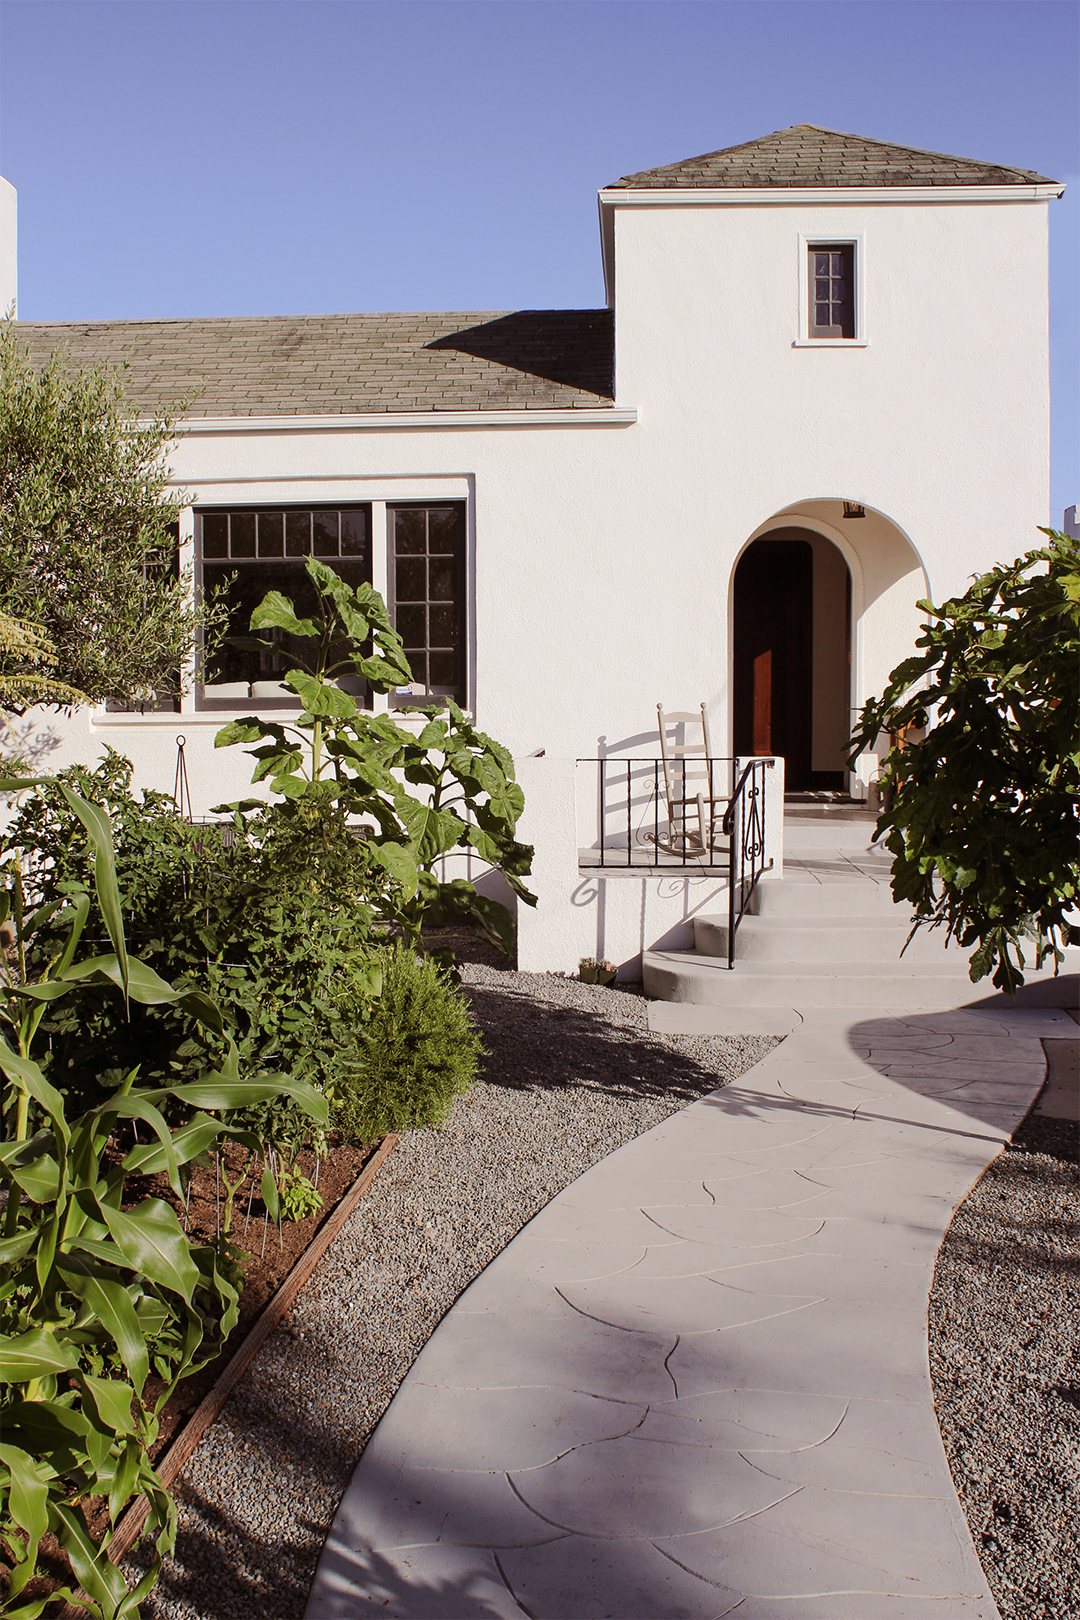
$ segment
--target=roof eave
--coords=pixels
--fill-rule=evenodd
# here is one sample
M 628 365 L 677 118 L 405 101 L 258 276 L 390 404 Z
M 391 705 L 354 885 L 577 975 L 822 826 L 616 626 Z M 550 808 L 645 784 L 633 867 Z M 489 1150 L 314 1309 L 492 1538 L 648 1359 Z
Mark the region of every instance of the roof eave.
M 861 203 L 962 203 L 1039 202 L 1061 197 L 1065 189 L 1064 182 L 1042 182 L 999 185 L 857 186 L 801 187 L 788 186 L 738 187 L 653 186 L 640 188 L 612 187 L 602 189 L 598 195 L 601 218 L 601 233 L 604 238 L 604 211 L 619 206 L 690 206 L 812 204 L 847 205 Z

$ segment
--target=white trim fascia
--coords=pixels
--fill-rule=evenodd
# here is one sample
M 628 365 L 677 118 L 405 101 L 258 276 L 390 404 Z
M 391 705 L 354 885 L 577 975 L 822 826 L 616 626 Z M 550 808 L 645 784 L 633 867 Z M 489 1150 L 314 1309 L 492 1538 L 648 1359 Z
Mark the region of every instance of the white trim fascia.
M 242 434 L 248 435 L 373 431 L 398 431 L 456 429 L 487 429 L 634 425 L 637 421 L 637 408 L 615 406 L 541 409 L 359 413 L 350 415 L 326 414 L 189 418 L 176 424 L 174 431 L 177 438 Z
M 702 206 L 764 204 L 778 205 L 811 204 L 847 205 L 873 203 L 906 203 L 1033 202 L 1062 197 L 1065 187 L 1063 183 L 1005 186 L 856 187 L 765 187 L 604 189 L 598 193 L 600 206 Z
M 606 304 L 609 309 L 614 310 L 616 293 L 615 278 L 614 214 L 612 209 L 604 206 L 605 193 L 601 192 L 598 196 L 598 215 Z

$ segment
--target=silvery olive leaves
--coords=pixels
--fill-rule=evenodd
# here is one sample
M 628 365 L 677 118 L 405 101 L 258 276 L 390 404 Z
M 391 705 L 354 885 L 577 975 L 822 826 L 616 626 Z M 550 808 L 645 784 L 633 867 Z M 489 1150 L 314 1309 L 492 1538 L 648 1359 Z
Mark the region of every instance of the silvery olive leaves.
M 237 1295 L 214 1246 L 191 1246 L 172 1206 L 161 1198 L 131 1199 L 131 1178 L 164 1172 L 177 1199 L 182 1196 L 181 1169 L 226 1136 L 257 1149 L 257 1139 L 228 1123 L 236 1110 L 286 1094 L 324 1125 L 328 1105 L 308 1084 L 278 1076 L 244 1079 L 215 1003 L 196 990 L 174 989 L 126 948 L 109 818 L 66 786 L 62 790 L 87 835 L 95 896 L 85 890 L 35 908 L 17 865 L 9 866 L 0 900 L 0 1072 L 4 1081 L 0 1175 L 7 1195 L 0 1236 L 0 1520 L 8 1586 L 0 1610 L 10 1620 L 32 1620 L 59 1597 L 74 1601 L 100 1620 L 135 1620 L 175 1539 L 176 1508 L 149 1461 L 162 1409 L 179 1380 L 218 1354 L 237 1317 Z M 132 1003 L 176 1007 L 224 1042 L 224 1061 L 184 1085 L 139 1087 L 136 1067 L 117 1079 L 100 1102 L 71 1119 L 65 1097 L 50 1083 L 40 1063 L 39 1030 L 45 1009 L 77 988 Z M 146 1497 L 156 1554 L 145 1576 L 131 1589 L 107 1557 L 106 1544 L 125 1506 Z M 48 1532 L 60 1541 L 82 1590 L 43 1588 L 38 1580 L 41 1540 Z M 78 958 L 88 923 L 104 931 L 112 950 Z M 50 923 L 57 943 L 43 964 L 34 948 L 35 936 Z M 97 1498 L 109 1526 L 96 1540 L 84 1509 Z M 21 791 L 38 785 L 26 780 L 0 782 L 0 791 Z
M 975 982 L 993 970 L 993 984 L 1012 995 L 1022 983 L 1028 953 L 1062 962 L 1064 945 L 1080 942 L 1074 917 L 1078 890 L 1078 801 L 1080 797 L 1080 541 L 1047 528 L 1048 544 L 978 577 L 964 595 L 936 607 L 928 600 L 918 603 L 928 616 L 917 646 L 926 650 L 894 669 L 885 693 L 864 707 L 851 743 L 851 761 L 887 732 L 894 742 L 881 767 L 886 804 L 876 830 L 894 856 L 892 886 L 895 898 L 915 905 L 915 926 L 941 926 L 964 947 L 974 946 L 969 975 Z
M 392 881 L 379 905 L 382 914 L 418 946 L 422 929 L 466 916 L 509 955 L 513 947 L 513 922 L 506 908 L 481 894 L 468 879 L 440 880 L 435 871 L 438 861 L 455 850 L 471 850 L 501 874 L 521 901 L 536 904 L 522 880 L 531 869 L 532 849 L 513 837 L 525 803 L 508 750 L 475 728 L 454 701 L 417 710 L 426 723 L 416 732 L 361 707 L 349 686 L 365 682 L 372 692 L 384 693 L 412 683 L 412 674 L 381 597 L 369 586 L 351 587 L 324 564 L 312 559 L 306 565 L 323 605 L 318 617 L 300 619 L 288 598 L 271 591 L 252 615 L 250 629 L 270 634 L 239 643 L 273 656 L 280 654 L 282 636 L 308 649 L 281 678 L 300 700 L 301 713 L 288 724 L 253 716 L 226 725 L 217 735 L 216 746 L 255 742 L 253 782 L 263 782 L 284 801 L 281 810 L 302 803 L 346 816 L 367 845 L 372 859 Z M 244 812 L 261 806 L 254 800 L 223 808 Z

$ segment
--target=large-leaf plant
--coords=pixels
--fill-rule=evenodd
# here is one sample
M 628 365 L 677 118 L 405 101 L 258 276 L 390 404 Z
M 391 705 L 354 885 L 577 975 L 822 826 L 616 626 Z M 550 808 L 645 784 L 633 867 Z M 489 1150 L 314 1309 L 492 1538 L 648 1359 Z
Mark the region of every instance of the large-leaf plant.
M 282 678 L 300 700 L 301 712 L 290 724 L 252 716 L 227 725 L 217 734 L 216 746 L 255 742 L 253 782 L 265 781 L 287 814 L 295 806 L 317 807 L 322 814 L 344 816 L 363 833 L 372 857 L 392 881 L 379 906 L 384 917 L 398 925 L 412 944 L 420 945 L 421 928 L 468 916 L 509 955 L 514 945 L 510 912 L 465 878 L 441 879 L 436 868 L 455 850 L 472 851 L 501 874 L 523 902 L 536 904 L 522 879 L 530 872 L 532 849 L 513 836 L 525 803 L 508 750 L 474 727 L 455 701 L 416 710 L 425 723 L 417 732 L 360 706 L 348 686 L 362 679 L 373 692 L 384 693 L 412 682 L 412 673 L 381 596 L 368 585 L 351 586 L 314 558 L 305 564 L 321 603 L 316 616 L 300 619 L 291 600 L 272 590 L 251 616 L 250 629 L 271 634 L 242 644 L 280 657 L 282 635 L 308 648 Z M 255 808 L 259 801 L 242 801 L 241 809 Z
M 928 599 L 918 604 L 928 616 L 917 644 L 923 651 L 893 670 L 886 692 L 863 708 L 851 745 L 851 761 L 886 732 L 894 741 L 881 766 L 885 805 L 876 830 L 894 856 L 892 886 L 895 899 L 913 903 L 916 927 L 940 925 L 964 947 L 974 946 L 969 975 L 974 982 L 993 970 L 993 984 L 1012 995 L 1022 983 L 1027 951 L 1062 962 L 1064 945 L 1080 940 L 1076 922 L 1080 785 L 1080 541 L 1064 533 L 1045 529 L 1049 543 L 977 578 L 965 594 L 936 607 Z
M 171 1204 L 160 1198 L 129 1199 L 129 1179 L 163 1172 L 179 1198 L 181 1168 L 226 1135 L 257 1145 L 222 1115 L 286 1092 L 322 1123 L 327 1105 L 308 1085 L 279 1077 L 242 1078 L 231 1041 L 223 1064 L 178 1087 L 139 1087 L 137 1068 L 122 1076 L 102 1103 L 72 1120 L 34 1055 L 42 1013 L 75 987 L 96 986 L 102 994 L 150 1005 L 173 1003 L 221 1037 L 222 1024 L 214 1003 L 198 991 L 176 990 L 127 950 L 108 819 L 99 808 L 64 789 L 90 840 L 98 912 L 112 950 L 76 960 L 92 907 L 89 893 L 77 893 L 62 911 L 67 937 L 40 973 L 29 972 L 34 935 L 63 902 L 32 910 L 16 873 L 0 903 L 0 1043 L 4 1128 L 0 1170 L 7 1194 L 0 1248 L 0 1520 L 9 1569 L 0 1611 L 11 1620 L 31 1620 L 59 1596 L 73 1600 L 101 1620 L 133 1620 L 175 1539 L 176 1509 L 149 1460 L 162 1408 L 180 1379 L 217 1355 L 237 1318 L 237 1296 L 215 1247 L 190 1245 Z M 106 1555 L 109 1531 L 95 1539 L 85 1510 L 89 1499 L 102 1498 L 109 1527 L 137 1496 L 149 1501 L 148 1529 L 156 1538 L 154 1560 L 132 1591 Z M 63 1545 L 82 1590 L 35 1591 L 41 1541 L 48 1531 Z M 274 1182 L 266 1176 L 263 1195 L 274 1204 Z M 2 789 L 30 788 L 29 781 L 4 781 Z

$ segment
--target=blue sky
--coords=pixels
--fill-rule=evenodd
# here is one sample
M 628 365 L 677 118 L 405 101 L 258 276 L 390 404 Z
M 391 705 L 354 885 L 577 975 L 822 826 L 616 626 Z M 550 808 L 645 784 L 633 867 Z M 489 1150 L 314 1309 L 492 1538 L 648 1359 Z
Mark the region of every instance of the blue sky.
M 0 7 L 0 170 L 20 191 L 20 316 L 32 320 L 373 310 L 598 306 L 603 300 L 594 193 L 619 175 L 709 151 L 803 121 L 1036 170 L 1071 184 L 1064 201 L 1050 204 L 1054 521 L 1078 498 L 1080 183 L 1075 96 L 1080 10 L 1071 0 L 839 0 L 660 0 L 438 0 L 355 1 L 217 0 L 4 0 Z

